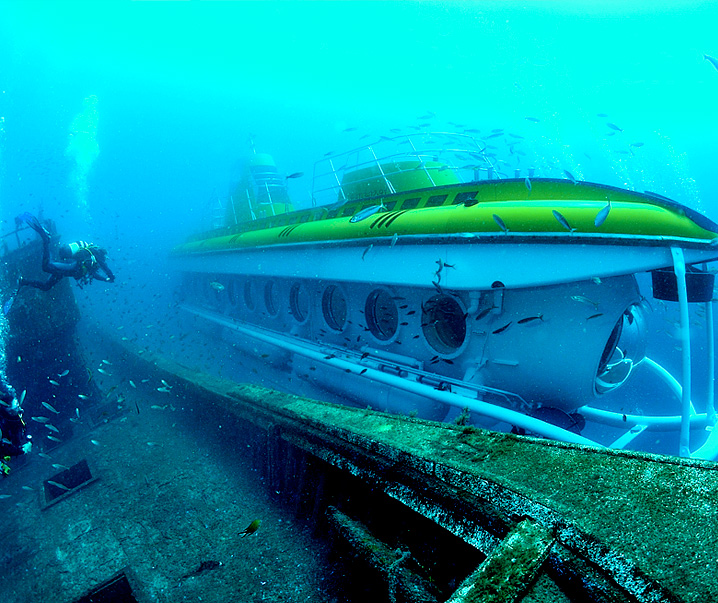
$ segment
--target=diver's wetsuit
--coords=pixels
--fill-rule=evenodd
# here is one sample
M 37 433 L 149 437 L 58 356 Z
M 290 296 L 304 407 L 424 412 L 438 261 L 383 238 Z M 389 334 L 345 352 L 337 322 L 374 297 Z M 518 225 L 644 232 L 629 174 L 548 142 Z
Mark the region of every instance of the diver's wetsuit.
M 22 447 L 28 442 L 25 433 L 25 424 L 22 419 L 22 410 L 19 405 L 14 391 L 10 385 L 5 381 L 4 377 L 0 375 L 0 430 L 2 434 L 0 441 L 0 462 L 4 457 L 11 456 L 18 456 L 24 454 L 26 450 Z M 0 473 L 6 473 L 1 468 Z
M 80 284 L 87 283 L 94 279 L 109 282 L 114 282 L 115 278 L 104 259 L 104 253 L 93 253 L 92 249 L 83 248 L 76 255 L 77 259 L 72 259 L 66 262 L 50 261 L 50 236 L 46 231 L 36 229 L 43 241 L 43 249 L 42 270 L 52 275 L 45 281 L 32 280 L 23 278 L 19 281 L 19 286 L 30 286 L 45 291 L 49 290 L 65 277 L 74 277 Z M 104 272 L 105 276 L 99 274 L 100 269 Z

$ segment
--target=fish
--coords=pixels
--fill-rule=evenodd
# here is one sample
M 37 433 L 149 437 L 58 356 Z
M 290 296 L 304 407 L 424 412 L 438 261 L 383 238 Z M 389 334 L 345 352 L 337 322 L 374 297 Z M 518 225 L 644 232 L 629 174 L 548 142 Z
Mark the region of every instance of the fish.
M 225 290 L 225 286 L 220 283 L 216 281 L 209 282 L 211 289 L 212 287 L 215 291 L 220 292 Z
M 239 533 L 242 537 L 253 534 L 258 530 L 261 525 L 261 520 L 256 519 L 250 523 L 243 531 Z
M 26 397 L 27 390 L 23 390 L 18 401 L 18 403 L 21 407 Z
M 22 488 L 23 490 L 28 491 L 33 491 L 35 490 L 31 487 L 26 485 L 23 485 Z
M 605 222 L 610 212 L 611 208 L 610 199 L 605 206 L 598 212 L 595 218 L 594 223 L 595 227 L 598 228 Z
M 170 389 L 172 389 L 172 385 L 171 387 L 164 379 L 161 379 L 162 384 L 166 387 Z
M 0 494 L 0 500 L 2 500 L 6 499 L 11 498 L 11 495 L 5 494 Z
M 510 322 L 505 325 L 493 331 L 492 330 L 492 334 L 499 334 L 507 330 L 512 324 L 512 322 Z
M 56 414 L 60 414 L 53 406 L 48 403 L 43 401 L 42 404 L 45 408 Z
M 706 54 L 704 54 L 704 59 L 708 60 L 718 71 L 718 59 L 712 57 Z
M 577 302 L 593 306 L 598 310 L 599 303 L 593 301 L 586 297 L 581 295 L 574 295 L 569 298 Z
M 134 388 L 136 389 L 137 386 L 135 384 L 132 380 L 129 380 L 129 384 Z
M 498 215 L 494 214 L 493 213 L 493 218 L 496 223 L 502 231 L 506 234 L 508 234 L 509 230 L 504 222 Z
M 480 320 L 488 315 L 492 310 L 496 308 L 496 306 L 491 306 L 484 309 L 480 312 L 476 316 L 475 320 Z
M 591 281 L 598 285 L 598 284 L 602 284 L 602 282 L 600 278 L 596 276 L 592 277 L 591 276 Z
M 637 142 L 633 143 L 629 143 L 631 144 L 629 146 L 638 148 L 644 146 L 644 143 L 642 142 Z
M 598 318 L 604 315 L 603 313 L 596 313 L 586 318 L 587 321 L 590 320 Z
M 399 239 L 399 237 L 398 233 L 394 233 L 394 234 L 391 241 L 390 248 L 392 248 L 395 246 Z
M 286 176 L 286 179 L 294 179 L 302 177 L 304 174 L 304 172 L 296 172 Z
M 364 260 L 368 252 L 373 248 L 373 244 L 371 244 L 367 247 L 366 247 L 362 254 L 362 260 Z
M 97 371 L 102 374 L 108 376 L 113 376 L 109 372 L 102 368 L 98 368 Z
M 343 132 L 351 132 L 356 131 L 359 129 L 356 127 L 348 127 L 343 130 Z
M 543 314 L 537 314 L 537 315 L 524 318 L 517 321 L 517 324 L 526 324 L 534 321 L 539 320 L 543 321 Z
M 62 372 L 58 374 L 59 379 L 60 378 L 64 377 L 68 375 L 70 371 L 66 369 Z
M 102 362 L 103 364 L 110 365 L 111 367 L 112 363 L 110 361 L 106 360 L 103 359 Z M 148 325 L 148 327 L 150 327 L 153 325 Z
M 59 386 L 60 384 L 56 381 L 51 379 L 50 378 L 49 383 L 55 386 Z
M 613 130 L 617 131 L 618 132 L 623 132 L 623 129 L 622 129 L 616 125 L 610 122 L 609 121 L 606 125 Z
M 214 559 L 209 561 L 202 561 L 198 568 L 193 571 L 186 574 L 179 579 L 183 580 L 187 578 L 196 576 L 206 571 L 215 569 L 222 566 L 222 562 L 215 561 Z
M 153 405 L 152 404 L 151 409 L 159 410 L 163 410 L 167 408 L 169 406 L 165 405 L 163 406 L 157 405 Z
M 555 218 L 561 225 L 563 227 L 570 232 L 574 232 L 576 229 L 572 228 L 567 220 L 561 213 L 556 210 L 552 210 L 552 213 Z
M 51 431 L 56 432 L 54 433 L 59 433 L 59 429 L 53 425 L 49 423 L 46 423 L 44 426 Z
M 62 464 L 57 463 L 53 463 L 52 466 L 54 468 L 60 470 L 68 470 L 69 468 L 69 467 Z
M 524 182 L 526 187 L 529 192 L 531 192 L 532 186 L 530 179 L 527 177 Z
M 370 217 L 378 212 L 387 209 L 383 202 L 378 205 L 372 206 L 364 209 L 360 211 L 350 218 L 350 223 L 357 223 L 366 219 Z
M 68 491 L 72 489 L 68 487 L 55 481 L 49 480 L 46 483 L 66 491 Z
M 82 394 L 78 394 L 78 398 L 82 399 L 83 400 L 89 400 L 90 398 L 90 396 Z
M 526 120 L 536 123 L 540 122 L 540 119 L 532 117 L 525 117 Z
M 60 443 L 62 440 L 54 436 L 50 435 L 48 435 L 47 438 L 52 441 Z
M 47 417 L 42 416 L 38 416 L 36 417 L 31 417 L 31 420 L 35 421 L 39 423 L 47 423 L 50 419 Z
M 563 171 L 565 175 L 572 183 L 576 184 L 577 182 L 576 178 L 574 177 L 572 173 L 567 170 L 563 170 Z
M 159 387 L 157 388 L 156 388 L 158 392 L 166 393 L 170 393 L 170 389 L 165 387 Z
M 92 439 L 90 441 L 93 445 L 98 446 L 102 445 L 96 440 Z

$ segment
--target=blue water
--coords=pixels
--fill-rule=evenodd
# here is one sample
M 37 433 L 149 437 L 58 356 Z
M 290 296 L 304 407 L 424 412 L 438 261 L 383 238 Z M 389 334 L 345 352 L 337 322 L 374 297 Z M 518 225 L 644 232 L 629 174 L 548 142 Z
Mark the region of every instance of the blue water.
M 77 294 L 87 320 L 140 336 L 149 347 L 166 341 L 171 325 L 173 275 L 164 260 L 172 246 L 209 224 L 216 199 L 226 196 L 238 161 L 247 153 L 250 137 L 259 150 L 272 153 L 282 173 L 305 172 L 307 176 L 287 181 L 296 207 L 310 205 L 312 164 L 326 153 L 357 147 L 363 134 L 380 135 L 428 121 L 433 129 L 456 130 L 456 124 L 486 133 L 500 127 L 515 135 L 517 155 L 499 138 L 493 140 L 508 172 L 537 166 L 543 176 L 561 177 L 566 169 L 580 179 L 660 193 L 718 220 L 714 143 L 718 136 L 718 72 L 703 54 L 718 56 L 718 7 L 713 2 L 338 2 L 182 3 L 106 2 L 1 3 L 0 34 L 0 224 L 3 233 L 13 228 L 15 216 L 25 210 L 55 219 L 64 240 L 89 239 L 108 247 L 116 284 L 95 284 Z M 652 344 L 669 368 L 677 370 L 679 360 L 664 332 L 663 316 L 654 323 Z

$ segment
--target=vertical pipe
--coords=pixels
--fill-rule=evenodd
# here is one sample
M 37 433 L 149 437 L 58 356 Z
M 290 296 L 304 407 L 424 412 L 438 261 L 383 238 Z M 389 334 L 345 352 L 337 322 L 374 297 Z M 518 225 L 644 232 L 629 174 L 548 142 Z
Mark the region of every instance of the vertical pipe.
M 707 350 L 708 356 L 708 380 L 707 407 L 706 411 L 711 424 L 715 424 L 716 419 L 714 399 L 715 359 L 714 322 L 712 300 L 705 303 L 706 309 Z
M 686 269 L 684 255 L 681 248 L 672 247 L 671 250 L 676 278 L 678 298 L 680 310 L 680 338 L 682 350 L 682 381 L 681 422 L 679 452 L 679 456 L 690 457 L 690 411 L 691 389 L 691 365 L 690 330 L 686 279 Z

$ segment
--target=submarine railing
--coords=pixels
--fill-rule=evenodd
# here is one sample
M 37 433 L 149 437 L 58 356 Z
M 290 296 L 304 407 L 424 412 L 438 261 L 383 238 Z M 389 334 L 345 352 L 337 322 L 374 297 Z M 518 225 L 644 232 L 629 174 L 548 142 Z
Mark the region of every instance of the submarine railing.
M 300 343 L 254 325 L 244 325 L 233 319 L 193 306 L 182 304 L 182 309 L 233 330 L 331 366 L 352 371 L 358 376 L 380 382 L 398 389 L 453 406 L 466 407 L 477 414 L 510 424 L 551 439 L 599 447 L 606 445 L 519 412 L 451 392 L 441 391 L 423 383 L 411 381 L 399 375 L 392 375 L 328 353 L 326 344 L 319 346 L 306 341 Z M 588 419 L 608 426 L 626 428 L 626 432 L 614 441 L 615 445 L 622 447 L 627 445 L 644 430 L 675 431 L 684 423 L 683 413 L 676 415 L 632 415 L 586 406 L 577 410 Z M 691 456 L 712 461 L 718 454 L 718 436 L 711 438 L 714 432 L 709 435 L 708 441 Z M 681 387 L 677 380 L 665 369 L 652 360 L 646 364 L 654 369 L 680 398 Z M 689 405 L 688 424 L 690 428 L 706 428 L 712 424 L 708 413 L 698 413 Z M 715 451 L 714 456 L 708 456 L 709 449 Z

